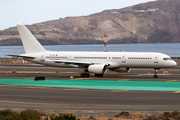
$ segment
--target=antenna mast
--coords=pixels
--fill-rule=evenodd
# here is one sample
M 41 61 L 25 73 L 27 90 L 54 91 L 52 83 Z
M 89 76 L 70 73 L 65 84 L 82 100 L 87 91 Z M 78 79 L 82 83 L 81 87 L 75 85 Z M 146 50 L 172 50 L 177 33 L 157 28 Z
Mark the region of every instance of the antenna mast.
M 108 42 L 107 37 L 108 39 L 108 34 L 104 34 L 104 52 L 108 52 Z

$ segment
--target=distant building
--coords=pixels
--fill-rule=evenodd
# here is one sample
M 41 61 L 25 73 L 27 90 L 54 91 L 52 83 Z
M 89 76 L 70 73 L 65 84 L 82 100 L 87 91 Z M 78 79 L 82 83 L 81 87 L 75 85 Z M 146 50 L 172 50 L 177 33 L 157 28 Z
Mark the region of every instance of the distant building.
M 148 12 L 150 12 L 148 11 L 153 12 L 158 11 L 160 9 L 156 8 L 158 9 L 149 9 L 145 11 Z
M 152 9 L 144 10 L 135 10 L 135 12 L 154 12 L 159 10 L 157 7 L 156 9 Z
M 144 10 L 135 10 L 135 12 L 147 12 Z

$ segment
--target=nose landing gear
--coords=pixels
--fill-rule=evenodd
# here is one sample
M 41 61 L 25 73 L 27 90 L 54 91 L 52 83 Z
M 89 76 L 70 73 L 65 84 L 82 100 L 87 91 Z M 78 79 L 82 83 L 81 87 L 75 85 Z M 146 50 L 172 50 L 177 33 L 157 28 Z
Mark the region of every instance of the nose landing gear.
M 157 78 L 159 76 L 157 74 L 159 69 L 161 68 L 155 68 L 155 75 L 154 73 L 153 78 Z

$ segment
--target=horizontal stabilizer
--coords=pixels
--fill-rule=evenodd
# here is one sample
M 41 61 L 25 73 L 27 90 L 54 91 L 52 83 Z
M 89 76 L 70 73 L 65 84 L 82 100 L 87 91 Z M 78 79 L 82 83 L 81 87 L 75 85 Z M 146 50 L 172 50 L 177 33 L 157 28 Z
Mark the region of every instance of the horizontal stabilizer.
M 30 59 L 35 59 L 36 57 L 29 56 L 17 55 L 6 55 L 6 56 L 19 57 Z

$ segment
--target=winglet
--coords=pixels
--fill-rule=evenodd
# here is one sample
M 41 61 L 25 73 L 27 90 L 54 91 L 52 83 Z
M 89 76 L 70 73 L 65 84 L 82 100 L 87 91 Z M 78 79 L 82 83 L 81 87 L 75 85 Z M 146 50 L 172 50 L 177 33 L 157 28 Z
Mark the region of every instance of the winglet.
M 17 25 L 18 30 L 23 44 L 25 51 L 28 55 L 28 53 L 45 52 L 46 51 L 43 47 L 32 34 L 26 27 L 25 25 Z

